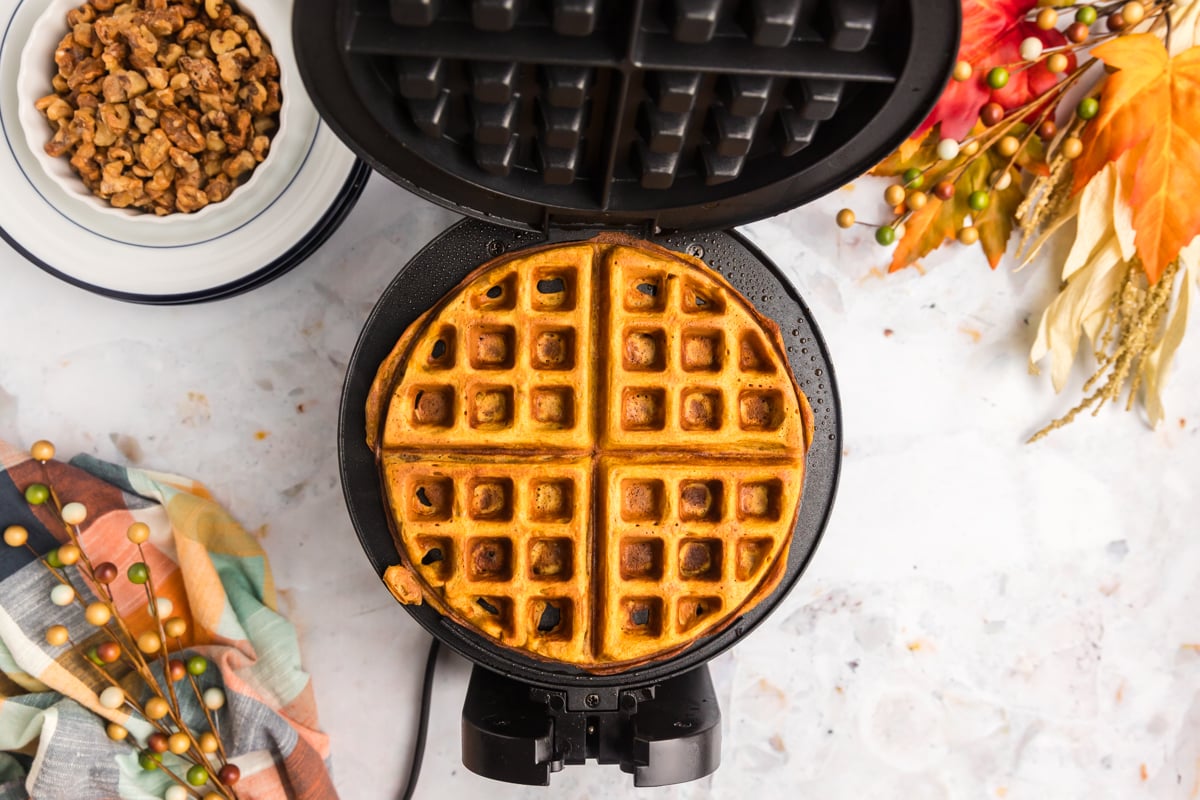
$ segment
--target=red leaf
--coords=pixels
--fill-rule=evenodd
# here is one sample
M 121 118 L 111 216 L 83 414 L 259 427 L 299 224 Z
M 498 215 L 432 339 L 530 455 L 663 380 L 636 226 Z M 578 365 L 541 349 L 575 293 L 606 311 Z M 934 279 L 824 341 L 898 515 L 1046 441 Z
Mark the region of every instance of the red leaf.
M 1007 109 L 1020 107 L 1035 99 L 1055 84 L 1060 78 L 1047 71 L 1044 62 L 1030 69 L 1012 73 L 1009 83 L 1004 89 L 993 92 L 985 81 L 991 67 L 1012 65 L 1020 62 L 1019 45 L 1026 37 L 1037 36 L 1047 48 L 1061 46 L 1067 41 L 1058 30 L 1044 31 L 1025 19 L 1028 12 L 1037 5 L 1037 0 L 963 0 L 963 35 L 958 57 L 974 66 L 974 74 L 966 82 L 950 81 L 936 106 L 914 135 L 919 136 L 940 122 L 943 136 L 962 140 L 976 123 L 981 107 L 992 99 Z M 1075 67 L 1074 55 L 1069 55 L 1070 69 Z

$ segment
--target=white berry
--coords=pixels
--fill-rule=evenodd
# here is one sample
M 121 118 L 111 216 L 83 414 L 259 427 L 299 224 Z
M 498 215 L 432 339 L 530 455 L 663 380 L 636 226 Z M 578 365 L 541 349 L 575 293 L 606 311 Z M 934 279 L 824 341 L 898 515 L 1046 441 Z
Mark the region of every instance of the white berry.
M 219 710 L 225 705 L 226 699 L 224 691 L 218 687 L 212 687 L 204 691 L 203 696 L 203 702 L 206 707 L 211 710 Z
M 83 503 L 76 502 L 70 502 L 62 507 L 61 515 L 64 522 L 71 525 L 80 525 L 86 518 L 87 514 L 87 510 Z
M 1020 44 L 1019 51 L 1021 58 L 1027 61 L 1034 61 L 1041 57 L 1044 49 L 1044 43 L 1038 38 L 1032 36 L 1024 39 Z
M 75 591 L 70 585 L 60 584 L 52 588 L 50 595 L 52 603 L 58 606 L 66 606 L 71 604 L 75 598 Z
M 937 150 L 937 154 L 940 159 L 948 161 L 957 158 L 960 152 L 960 146 L 958 141 L 950 138 L 945 138 L 938 143 Z
M 165 620 L 166 618 L 170 617 L 174 609 L 172 601 L 167 598 L 156 598 L 157 613 L 154 606 L 147 606 L 147 609 L 152 616 L 156 615 L 161 619 Z
M 121 707 L 125 701 L 125 694 L 121 688 L 114 686 L 109 686 L 102 691 L 99 696 L 99 701 L 102 706 L 109 709 L 115 709 Z

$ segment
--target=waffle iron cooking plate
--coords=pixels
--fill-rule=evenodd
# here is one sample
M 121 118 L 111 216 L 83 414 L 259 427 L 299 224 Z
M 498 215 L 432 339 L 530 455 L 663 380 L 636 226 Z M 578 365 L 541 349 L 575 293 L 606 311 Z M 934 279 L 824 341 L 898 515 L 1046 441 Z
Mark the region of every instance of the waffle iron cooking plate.
M 839 187 L 880 161 L 920 123 L 940 94 L 956 58 L 961 14 L 958 0 L 307 0 L 293 16 L 294 40 L 305 83 L 328 125 L 381 173 L 413 192 L 461 213 L 531 230 L 582 225 L 673 230 L 718 230 L 780 213 Z

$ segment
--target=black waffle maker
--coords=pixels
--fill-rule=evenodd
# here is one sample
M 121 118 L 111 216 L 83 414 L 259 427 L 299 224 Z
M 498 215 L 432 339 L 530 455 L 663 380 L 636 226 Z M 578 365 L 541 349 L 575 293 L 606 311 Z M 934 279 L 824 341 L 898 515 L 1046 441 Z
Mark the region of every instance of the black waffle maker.
M 400 560 L 390 532 L 373 454 L 365 444 L 364 403 L 377 368 L 408 325 L 482 263 L 502 253 L 619 230 L 704 259 L 781 327 L 791 365 L 816 414 L 816 433 L 785 577 L 773 594 L 731 625 L 672 658 L 605 676 L 524 656 L 443 618 L 427 605 L 405 607 L 433 636 L 475 664 L 463 709 L 462 753 L 465 766 L 486 777 L 524 784 L 549 784 L 549 774 L 590 758 L 620 766 L 640 786 L 679 783 L 710 774 L 720 761 L 720 713 L 706 663 L 753 629 L 784 599 L 813 554 L 830 513 L 840 468 L 841 420 L 833 369 L 819 331 L 801 297 L 766 256 L 729 228 L 790 209 L 850 181 L 885 156 L 916 127 L 936 101 L 956 59 L 961 12 L 958 0 L 309 0 L 296 4 L 293 27 L 297 56 L 308 90 L 326 122 L 372 167 L 403 187 L 469 217 L 439 235 L 398 272 L 366 323 L 349 367 L 340 410 L 340 460 L 345 497 L 362 546 L 379 574 Z

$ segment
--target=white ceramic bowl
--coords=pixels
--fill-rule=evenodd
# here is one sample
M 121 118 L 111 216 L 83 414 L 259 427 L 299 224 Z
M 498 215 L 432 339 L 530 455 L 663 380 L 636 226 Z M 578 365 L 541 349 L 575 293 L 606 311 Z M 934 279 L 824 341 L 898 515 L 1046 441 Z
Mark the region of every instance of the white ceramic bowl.
M 51 157 L 43 147 L 53 134 L 52 126 L 35 107 L 36 100 L 53 92 L 51 81 L 58 70 L 53 58 L 57 45 L 68 32 L 67 12 L 82 5 L 83 0 L 49 0 L 34 23 L 21 51 L 17 88 L 20 122 L 27 145 L 47 178 L 57 186 L 70 207 L 62 209 L 72 216 L 92 217 L 97 214 L 121 221 L 160 227 L 153 238 L 159 238 L 173 228 L 195 228 L 203 221 L 203 228 L 232 224 L 248 210 L 260 209 L 266 194 L 289 176 L 272 176 L 273 172 L 289 169 L 288 159 L 275 153 L 294 151 L 306 143 L 294 141 L 298 136 L 312 136 L 303 118 L 312 107 L 305 96 L 303 102 L 290 102 L 293 92 L 303 92 L 291 69 L 286 68 L 276 43 L 285 42 L 290 52 L 290 17 L 284 4 L 271 0 L 236 0 L 240 12 L 251 19 L 275 52 L 280 63 L 281 109 L 279 113 L 279 125 L 271 135 L 271 145 L 266 158 L 225 200 L 191 213 L 174 213 L 163 216 L 134 209 L 119 209 L 93 194 L 69 165 L 67 157 Z

